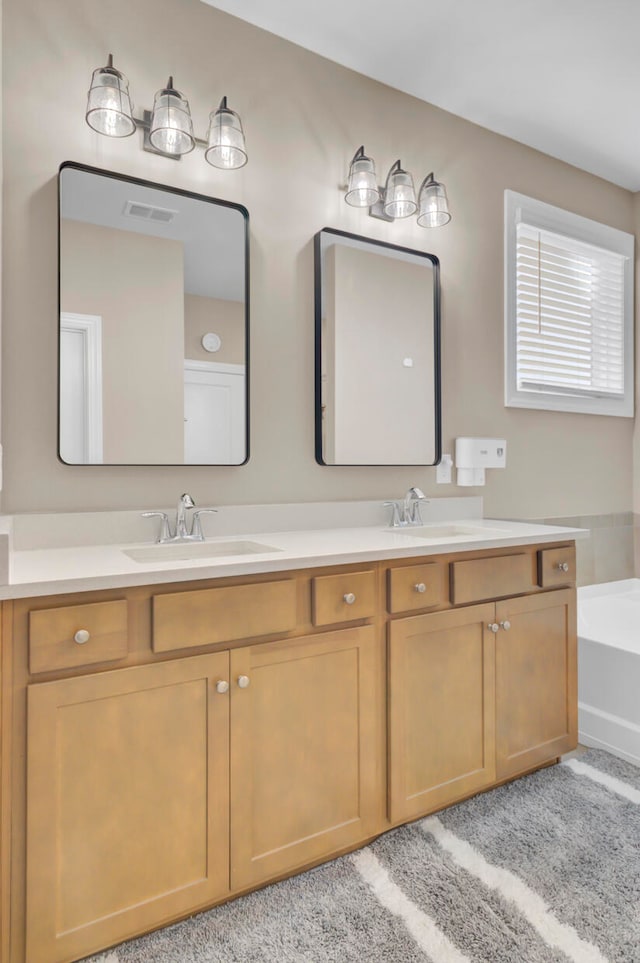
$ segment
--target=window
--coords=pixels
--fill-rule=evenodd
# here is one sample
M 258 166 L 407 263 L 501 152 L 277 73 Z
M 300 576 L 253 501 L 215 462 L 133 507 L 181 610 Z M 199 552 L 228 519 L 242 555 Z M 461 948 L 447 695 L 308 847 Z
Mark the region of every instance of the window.
M 510 191 L 505 191 L 505 406 L 510 406 L 633 417 L 633 266 L 634 236 Z

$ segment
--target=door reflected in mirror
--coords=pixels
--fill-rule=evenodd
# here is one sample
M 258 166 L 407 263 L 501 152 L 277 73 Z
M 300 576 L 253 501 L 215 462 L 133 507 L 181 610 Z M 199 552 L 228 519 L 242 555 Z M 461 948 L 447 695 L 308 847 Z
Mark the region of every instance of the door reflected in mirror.
M 436 256 L 325 228 L 315 237 L 316 279 L 315 302 L 316 346 L 316 460 L 322 465 L 434 465 L 441 455 L 439 265 Z
M 67 464 L 146 465 L 240 465 L 248 460 L 248 212 L 242 206 L 74 164 L 62 164 L 59 177 L 59 264 L 60 286 L 59 343 L 59 458 Z

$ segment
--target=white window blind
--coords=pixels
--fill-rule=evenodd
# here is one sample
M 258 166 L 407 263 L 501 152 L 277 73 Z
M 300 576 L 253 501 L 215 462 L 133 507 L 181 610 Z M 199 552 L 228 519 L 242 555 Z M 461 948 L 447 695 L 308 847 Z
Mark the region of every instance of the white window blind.
M 516 361 L 518 388 L 535 391 L 619 398 L 624 397 L 624 278 L 625 258 L 620 254 L 593 247 L 521 222 L 516 229 L 517 246 L 516 265 L 517 306 Z
M 633 417 L 633 286 L 634 240 L 633 235 L 513 192 L 505 190 L 505 405 L 510 406 Z

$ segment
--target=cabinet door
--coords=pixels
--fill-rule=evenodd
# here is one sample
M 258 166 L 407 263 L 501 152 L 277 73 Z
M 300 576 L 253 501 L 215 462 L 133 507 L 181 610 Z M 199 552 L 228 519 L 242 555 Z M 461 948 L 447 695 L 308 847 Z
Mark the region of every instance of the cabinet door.
M 382 653 L 373 627 L 365 626 L 289 641 L 236 649 L 231 654 L 231 888 L 248 886 L 356 843 L 380 829 L 384 788 L 381 758 L 380 722 L 384 709 L 381 676 Z
M 577 741 L 576 622 L 575 595 L 572 590 L 560 590 L 498 603 L 496 609 L 499 624 L 509 623 L 509 629 L 501 628 L 496 637 L 497 774 L 499 778 L 516 774 L 575 748 Z
M 389 628 L 389 720 L 390 820 L 395 823 L 438 809 L 493 782 L 495 778 L 495 727 L 494 708 L 495 636 L 487 627 L 494 621 L 495 608 L 492 603 L 394 621 Z
M 228 678 L 227 652 L 33 685 L 28 692 L 27 909 L 27 963 L 49 963 L 73 959 L 163 923 L 222 896 L 228 891 L 228 732 L 229 696 L 216 693 L 215 681 Z

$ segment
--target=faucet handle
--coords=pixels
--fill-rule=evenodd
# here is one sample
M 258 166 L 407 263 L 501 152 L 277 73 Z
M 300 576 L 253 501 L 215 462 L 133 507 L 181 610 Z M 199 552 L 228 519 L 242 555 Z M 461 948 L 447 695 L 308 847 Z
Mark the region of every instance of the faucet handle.
M 204 514 L 213 514 L 217 513 L 218 509 L 201 509 L 194 512 L 192 525 L 191 536 L 194 540 L 204 541 L 205 538 L 202 526 L 201 516 Z
M 160 532 L 156 542 L 161 543 L 170 540 L 172 537 L 169 524 L 168 516 L 165 512 L 157 511 L 150 511 L 141 513 L 141 517 L 148 518 L 153 517 L 157 517 L 161 518 Z
M 421 514 L 421 510 L 420 501 L 416 500 L 412 503 L 410 511 L 409 525 L 420 526 L 424 523 L 423 522 Z
M 401 527 L 401 523 L 399 506 L 396 501 L 386 501 L 383 503 L 384 507 L 392 507 L 392 514 L 390 522 L 390 527 Z

